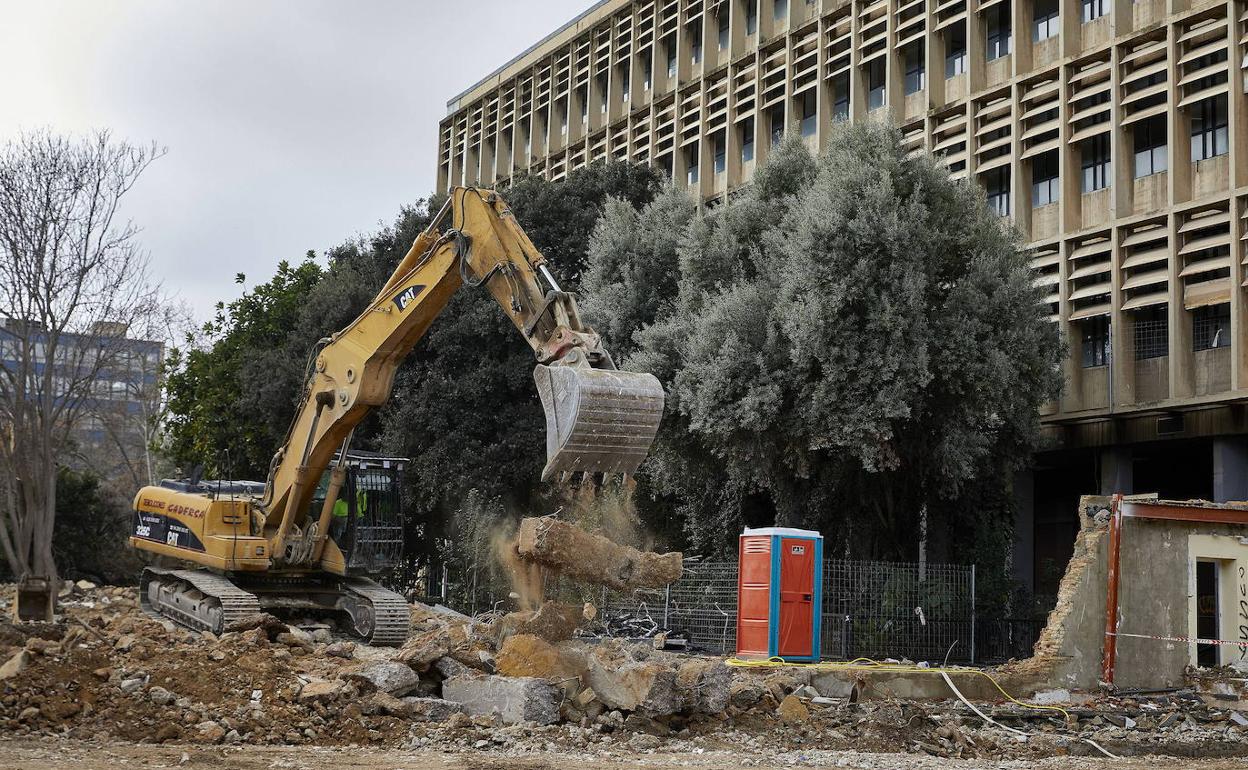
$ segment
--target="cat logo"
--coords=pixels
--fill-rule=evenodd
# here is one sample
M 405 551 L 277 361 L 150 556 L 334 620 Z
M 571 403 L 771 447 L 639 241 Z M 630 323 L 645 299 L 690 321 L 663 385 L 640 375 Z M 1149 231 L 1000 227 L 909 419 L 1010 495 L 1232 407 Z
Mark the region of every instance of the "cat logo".
M 409 304 L 417 298 L 426 287 L 418 284 L 407 287 L 397 294 L 393 300 L 399 311 L 404 311 Z

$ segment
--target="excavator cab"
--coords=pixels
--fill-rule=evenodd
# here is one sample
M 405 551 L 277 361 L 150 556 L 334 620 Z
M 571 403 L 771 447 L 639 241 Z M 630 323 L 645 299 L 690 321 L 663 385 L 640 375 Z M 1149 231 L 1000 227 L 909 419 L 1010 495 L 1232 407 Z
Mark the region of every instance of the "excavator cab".
M 377 576 L 401 562 L 404 550 L 404 526 L 399 483 L 409 460 L 361 450 L 352 450 L 346 455 L 347 476 L 338 497 L 345 504 L 337 508 L 340 515 L 331 520 L 330 535 L 344 555 L 349 574 Z M 323 474 L 309 508 L 310 515 L 320 514 L 329 482 L 329 470 Z

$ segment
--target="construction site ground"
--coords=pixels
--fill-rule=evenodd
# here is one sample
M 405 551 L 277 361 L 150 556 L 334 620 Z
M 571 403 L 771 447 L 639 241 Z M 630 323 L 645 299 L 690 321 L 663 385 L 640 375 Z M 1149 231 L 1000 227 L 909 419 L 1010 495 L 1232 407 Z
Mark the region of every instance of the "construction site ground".
M 412 605 L 413 638 L 400 650 L 354 645 L 333 629 L 263 618 L 221 636 L 191 632 L 144 615 L 131 588 L 82 586 L 63 596 L 58 623 L 31 626 L 0 622 L 0 767 L 383 768 L 476 768 L 669 767 L 716 768 L 813 766 L 871 768 L 1243 767 L 1248 753 L 1248 706 L 1241 672 L 1207 672 L 1184 691 L 1120 697 L 1075 694 L 1066 717 L 999 702 L 979 706 L 1002 724 L 990 725 L 957 699 L 915 700 L 868 692 L 861 700 L 818 692 L 809 670 L 728 668 L 719 658 L 656 651 L 652 644 L 570 637 L 583 609 L 549 603 L 537 611 L 473 619 L 435 608 Z M 1092 742 L 1124 758 L 1102 761 Z
M 1201 760 L 1150 757 L 1128 758 L 1119 760 L 1061 757 L 1036 760 L 959 760 L 920 755 L 879 754 L 818 750 L 757 755 L 728 750 L 712 750 L 701 753 L 657 751 L 647 754 L 623 749 L 601 757 L 561 751 L 543 752 L 518 756 L 504 753 L 416 751 L 380 748 L 363 751 L 351 748 L 251 746 L 210 748 L 156 745 L 96 744 L 45 738 L 41 741 L 0 740 L 0 767 L 22 770 L 116 770 L 120 767 L 191 770 L 637 770 L 680 767 L 692 770 L 723 770 L 807 767 L 827 767 L 873 770 L 1158 770 L 1189 768 L 1193 770 L 1243 770 L 1243 759 Z

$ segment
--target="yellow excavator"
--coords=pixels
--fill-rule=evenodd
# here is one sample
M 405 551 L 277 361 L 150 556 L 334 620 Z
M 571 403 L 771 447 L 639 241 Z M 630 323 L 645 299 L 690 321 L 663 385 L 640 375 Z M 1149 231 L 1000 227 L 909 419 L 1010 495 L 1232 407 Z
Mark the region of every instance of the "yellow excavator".
M 272 459 L 266 482 L 168 481 L 141 489 L 134 499 L 133 547 L 195 564 L 199 568 L 146 567 L 139 588 L 142 607 L 188 628 L 220 633 L 232 622 L 259 611 L 288 611 L 345 616 L 350 631 L 373 644 L 400 645 L 408 635 L 409 608 L 403 597 L 352 571 L 331 524 L 347 475 L 347 460 L 353 430 L 368 413 L 388 401 L 396 369 L 462 284 L 486 289 L 500 305 L 536 354 L 535 383 L 546 415 L 547 459 L 541 478 L 566 478 L 575 473 L 631 474 L 648 453 L 660 421 L 665 395 L 655 376 L 618 370 L 595 332 L 581 322 L 574 297 L 558 287 L 544 259 L 521 228 L 504 200 L 492 190 L 456 187 L 426 230 L 419 236 L 370 305 L 348 327 L 321 341 L 311 357 L 301 403 L 285 440 Z

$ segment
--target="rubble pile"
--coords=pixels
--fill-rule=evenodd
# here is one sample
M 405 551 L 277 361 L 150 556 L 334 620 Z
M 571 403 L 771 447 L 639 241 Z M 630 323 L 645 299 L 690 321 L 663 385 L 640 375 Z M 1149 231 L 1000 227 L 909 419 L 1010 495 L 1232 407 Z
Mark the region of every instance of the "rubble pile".
M 581 608 L 549 603 L 534 611 L 470 618 L 440 607 L 412 606 L 412 638 L 400 649 L 376 648 L 350 641 L 328 626 L 285 622 L 264 614 L 246 618 L 218 637 L 177 628 L 140 612 L 133 589 L 81 585 L 62 600 L 58 624 L 20 626 L 0 621 L 0 729 L 6 736 L 48 736 L 151 743 L 377 745 L 523 753 L 556 750 L 581 752 L 734 750 L 788 752 L 814 748 L 917 752 L 950 757 L 1024 757 L 1095 753 L 1085 737 L 1116 753 L 1248 754 L 1248 702 L 1231 673 L 1206 672 L 1185 691 L 1117 698 L 1087 698 L 1067 708 L 1070 717 L 1011 705 L 981 707 L 1005 727 L 991 726 L 958 701 L 903 701 L 861 686 L 832 691 L 808 668 L 730 668 L 721 659 L 660 651 L 655 644 L 573 637 L 588 612 Z M 1032 734 L 1026 741 L 1004 727 Z

